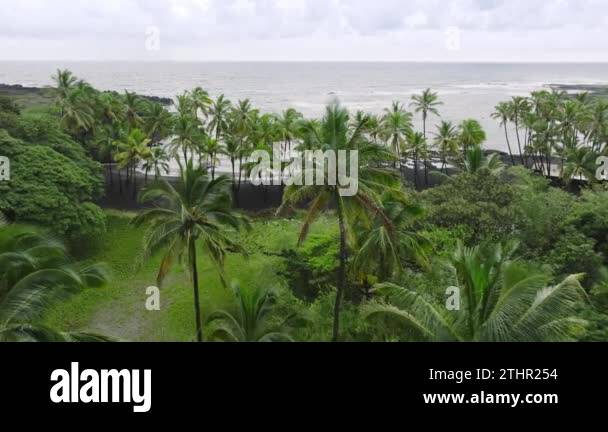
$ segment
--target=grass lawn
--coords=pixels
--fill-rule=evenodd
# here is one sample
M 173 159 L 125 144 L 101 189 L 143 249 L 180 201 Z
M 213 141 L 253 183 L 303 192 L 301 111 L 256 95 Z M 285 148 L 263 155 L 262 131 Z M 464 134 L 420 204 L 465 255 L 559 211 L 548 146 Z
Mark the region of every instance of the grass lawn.
M 194 315 L 192 286 L 185 265 L 176 264 L 161 290 L 161 311 L 149 311 L 145 308 L 146 288 L 155 284 L 160 257 L 155 257 L 145 264 L 141 262 L 141 249 L 144 230 L 128 225 L 134 214 L 107 210 L 108 228 L 105 238 L 99 239 L 98 252 L 91 258 L 91 262 L 102 262 L 107 264 L 111 273 L 110 283 L 102 289 L 89 289 L 69 300 L 56 305 L 50 310 L 45 319 L 45 323 L 57 329 L 68 331 L 89 331 L 132 341 L 190 341 L 194 339 Z M 285 282 L 277 273 L 281 265 L 281 258 L 269 256 L 265 253 L 277 253 L 284 249 L 295 248 L 300 224 L 298 220 L 277 219 L 253 220 L 251 232 L 242 235 L 242 242 L 249 254 L 247 258 L 237 255 L 229 256 L 226 263 L 226 274 L 229 282 L 237 282 L 246 288 L 265 283 L 280 290 L 285 290 Z M 231 292 L 222 285 L 217 271 L 204 254 L 199 254 L 199 265 L 203 318 L 218 308 L 230 307 L 233 298 Z M 314 234 L 336 229 L 330 218 L 319 220 L 312 229 Z

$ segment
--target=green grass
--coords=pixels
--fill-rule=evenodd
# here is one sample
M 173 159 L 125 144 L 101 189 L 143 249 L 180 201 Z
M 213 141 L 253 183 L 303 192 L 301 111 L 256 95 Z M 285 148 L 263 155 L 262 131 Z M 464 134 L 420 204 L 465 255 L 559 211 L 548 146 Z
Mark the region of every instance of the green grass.
M 177 264 L 161 289 L 161 311 L 148 311 L 145 307 L 147 287 L 155 285 L 156 275 L 161 257 L 155 257 L 145 264 L 141 262 L 141 249 L 144 230 L 135 228 L 129 224 L 133 214 L 112 211 L 108 211 L 107 232 L 96 247 L 99 251 L 91 257 L 91 262 L 105 262 L 111 271 L 111 281 L 105 288 L 85 290 L 75 297 L 53 307 L 46 316 L 45 323 L 55 328 L 66 331 L 88 331 L 132 341 L 191 341 L 194 337 L 194 315 L 192 286 L 185 266 Z M 300 221 L 283 219 L 253 220 L 252 231 L 241 235 L 241 241 L 248 252 L 248 256 L 230 255 L 226 263 L 226 275 L 230 283 L 237 282 L 246 288 L 263 284 L 284 291 L 286 283 L 277 273 L 282 265 L 282 259 L 269 254 L 296 247 Z M 203 318 L 216 309 L 230 307 L 233 299 L 231 292 L 222 285 L 218 272 L 202 252 L 199 259 L 200 284 Z M 313 228 L 313 234 L 336 229 L 330 217 L 319 221 Z
M 44 89 L 37 90 L 23 89 L 4 89 L 0 91 L 0 95 L 14 99 L 24 112 L 32 113 L 39 112 L 48 112 L 54 102 L 54 98 L 51 93 L 51 92 Z

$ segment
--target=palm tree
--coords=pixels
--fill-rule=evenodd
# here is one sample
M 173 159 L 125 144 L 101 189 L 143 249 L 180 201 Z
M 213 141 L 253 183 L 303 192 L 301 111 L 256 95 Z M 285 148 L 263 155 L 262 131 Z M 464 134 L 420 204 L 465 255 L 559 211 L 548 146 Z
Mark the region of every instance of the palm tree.
M 527 98 L 521 97 L 513 97 L 508 111 L 510 112 L 511 116 L 511 121 L 513 121 L 515 125 L 517 139 L 520 157 L 523 165 L 525 165 L 524 156 L 522 149 L 521 141 L 519 129 L 520 125 L 526 114 L 530 110 L 529 102 Z
M 211 119 L 208 125 L 210 135 L 215 137 L 215 139 L 219 141 L 228 128 L 228 119 L 232 106 L 231 102 L 222 94 L 214 101 L 209 110 L 209 115 Z
M 203 168 L 195 168 L 190 160 L 181 172 L 180 182 L 174 186 L 162 178 L 144 190 L 141 196 L 141 202 L 160 202 L 163 206 L 144 211 L 132 221 L 135 226 L 149 225 L 144 242 L 144 258 L 162 251 L 163 257 L 157 279 L 158 286 L 162 285 L 176 258 L 186 254 L 193 284 L 194 302 L 197 341 L 202 342 L 203 338 L 199 289 L 199 278 L 197 254 L 197 242 L 201 243 L 208 256 L 217 267 L 223 280 L 223 266 L 226 254 L 230 252 L 241 252 L 242 248 L 231 238 L 229 227 L 238 231 L 247 221 L 233 211 L 229 179 L 223 176 L 211 181 Z
M 431 89 L 425 89 L 422 94 L 412 96 L 412 101 L 411 106 L 415 107 L 415 111 L 418 113 L 422 113 L 423 123 L 423 135 L 426 139 L 426 123 L 429 112 L 439 117 L 437 107 L 444 104 L 440 101 L 437 93 L 431 91 Z
M 148 175 L 150 171 L 154 172 L 155 180 L 162 176 L 162 171 L 167 175 L 170 171 L 170 167 L 169 162 L 170 158 L 164 149 L 160 147 L 155 147 L 150 150 L 149 155 L 145 158 L 144 163 L 142 168 L 145 170 L 145 184 L 149 183 L 148 182 Z
M 413 222 L 423 214 L 422 208 L 408 203 L 405 195 L 401 192 L 388 192 L 382 195 L 383 216 L 387 217 L 391 222 L 393 229 L 387 229 L 387 225 L 380 215 L 372 220 L 372 224 L 367 224 L 363 221 L 356 221 L 355 229 L 357 240 L 357 247 L 358 251 L 353 262 L 353 267 L 359 271 L 374 275 L 380 280 L 388 280 L 397 272 L 402 271 L 402 265 L 405 259 L 410 259 L 424 268 L 428 268 L 429 264 L 426 248 L 427 243 L 425 239 L 411 230 Z
M 183 163 L 187 165 L 189 161 L 188 154 L 194 155 L 197 150 L 199 145 L 202 140 L 201 137 L 203 133 L 199 128 L 199 123 L 197 119 L 189 115 L 185 115 L 179 114 L 175 121 L 173 133 L 176 137 L 172 140 L 171 145 L 173 152 L 177 155 L 181 152 L 183 156 Z M 179 157 L 176 158 L 180 164 Z
M 435 135 L 434 145 L 438 152 L 442 161 L 442 170 L 444 170 L 446 174 L 448 173 L 447 169 L 448 159 L 455 156 L 458 152 L 458 134 L 457 129 L 451 122 L 443 121 L 438 126 Z
M 567 183 L 571 183 L 576 179 L 583 181 L 593 182 L 596 178 L 596 162 L 599 154 L 588 147 L 577 147 L 579 148 L 567 149 L 565 156 L 565 162 L 562 174 L 562 179 Z
M 515 160 L 512 151 L 507 127 L 509 122 L 512 117 L 512 104 L 505 102 L 501 102 L 495 107 L 495 111 L 492 115 L 492 118 L 500 121 L 500 125 L 504 128 L 505 137 L 507 144 L 510 157 L 512 165 L 515 166 Z M 524 157 L 520 153 L 520 157 Z M 523 164 L 523 158 L 522 161 Z
M 199 116 L 198 115 L 199 110 L 204 117 L 208 117 L 210 110 L 210 108 L 213 102 L 208 92 L 200 87 L 196 87 L 191 94 L 192 105 L 195 112 L 195 116 Z
M 216 167 L 218 163 L 218 155 L 222 153 L 222 149 L 220 145 L 216 139 L 208 138 L 206 140 L 206 144 L 205 148 L 210 160 L 211 166 L 212 179 L 215 179 Z
M 143 120 L 141 115 L 144 110 L 144 102 L 136 93 L 125 91 L 124 97 L 124 101 L 126 110 L 126 118 L 129 125 L 131 129 L 140 128 L 143 124 Z
M 242 145 L 242 141 L 233 135 L 228 133 L 225 137 L 224 147 L 223 148 L 222 153 L 230 159 L 232 170 L 233 189 L 234 189 L 236 193 L 236 185 L 237 179 L 235 165 L 236 165 L 236 161 L 241 159 L 243 152 Z
M 517 261 L 514 257 L 517 248 L 515 244 L 510 243 L 505 245 L 487 245 L 470 249 L 459 245 L 445 268 L 451 280 L 447 282 L 458 290 L 461 298 L 452 311 L 446 309 L 445 299 L 415 288 L 403 287 L 392 284 L 383 284 L 377 287 L 378 292 L 384 296 L 385 301 L 370 303 L 363 308 L 363 315 L 368 319 L 384 318 L 399 324 L 398 329 L 408 340 L 431 341 L 527 342 L 542 341 L 574 341 L 584 330 L 585 322 L 576 318 L 578 305 L 587 298 L 579 281 L 580 275 L 570 276 L 557 286 L 548 286 L 550 278 L 543 273 Z
M 486 138 L 486 134 L 481 125 L 477 120 L 471 119 L 467 119 L 462 122 L 459 127 L 459 141 L 462 147 L 464 155 L 468 151 L 469 147 L 481 146 L 485 142 Z
M 411 153 L 414 164 L 414 174 L 415 186 L 418 190 L 419 184 L 418 178 L 419 170 L 419 161 L 425 157 L 428 150 L 427 142 L 423 134 L 419 132 L 412 132 L 407 135 L 406 148 L 407 153 Z
M 482 170 L 489 170 L 492 174 L 496 175 L 504 170 L 504 165 L 497 153 L 493 153 L 488 156 L 485 155 L 481 146 L 476 145 L 468 148 L 463 161 L 463 171 L 470 174 L 474 174 Z
M 400 103 L 394 102 L 391 109 L 385 109 L 385 113 L 382 119 L 381 125 L 382 129 L 381 135 L 390 146 L 394 152 L 396 160 L 399 160 L 403 157 L 401 151 L 407 137 L 413 130 L 411 113 L 405 111 Z
M 293 141 L 297 139 L 298 130 L 300 121 L 303 117 L 301 113 L 292 108 L 291 108 L 286 111 L 277 119 L 278 127 L 278 133 L 281 139 L 285 144 L 285 151 L 291 153 Z
M 244 289 L 237 285 L 233 285 L 232 289 L 236 299 L 236 314 L 225 310 L 220 310 L 210 315 L 208 322 L 212 327 L 212 331 L 208 339 L 232 342 L 284 342 L 293 340 L 285 330 L 286 325 L 273 326 L 269 320 L 275 299 L 274 293 L 266 288 Z
M 301 229 L 299 240 L 300 245 L 306 240 L 311 225 L 324 211 L 333 206 L 336 210 L 340 236 L 339 259 L 340 263 L 337 276 L 337 289 L 334 310 L 333 341 L 338 341 L 340 333 L 340 318 L 341 306 L 346 286 L 346 267 L 348 256 L 347 233 L 351 228 L 349 221 L 372 216 L 380 216 L 385 223 L 388 229 L 392 230 L 391 221 L 384 214 L 380 197 L 380 190 L 397 187 L 398 181 L 394 173 L 374 166 L 379 162 L 392 159 L 391 151 L 369 142 L 362 132 L 366 122 L 361 123 L 355 128 L 350 124 L 348 111 L 338 105 L 331 105 L 326 108 L 326 113 L 317 130 L 307 137 L 310 146 L 322 151 L 329 151 L 336 155 L 341 151 L 359 151 L 359 187 L 355 196 L 342 196 L 338 185 L 311 186 L 289 186 L 285 192 L 282 205 L 278 212 L 280 214 L 284 209 L 305 201 L 309 203 L 307 215 Z M 327 166 L 324 166 L 324 182 L 335 173 L 328 173 Z M 322 168 L 317 165 L 313 171 Z
M 43 235 L 32 228 L 12 225 L 1 225 L 0 230 L 0 341 L 37 341 L 41 342 L 64 341 L 106 340 L 104 337 L 81 333 L 65 333 L 50 328 L 39 323 L 45 311 L 55 302 L 70 297 L 83 289 L 100 287 L 107 282 L 107 275 L 104 267 L 99 264 L 83 266 L 77 266 L 70 263 L 66 249 L 62 244 Z
M 151 145 L 155 145 L 170 136 L 174 125 L 174 116 L 159 103 L 152 103 L 148 105 L 143 118 L 143 129 L 151 139 Z
M 136 197 L 137 193 L 137 178 L 136 169 L 139 162 L 148 159 L 151 155 L 151 151 L 149 147 L 150 139 L 139 129 L 133 129 L 124 141 L 119 141 L 117 144 L 118 152 L 115 157 L 120 169 L 127 168 L 127 178 L 129 178 L 129 168 L 131 171 L 131 176 L 133 180 L 133 196 Z
M 67 70 L 63 70 L 57 69 L 56 75 L 52 76 L 52 80 L 54 81 L 57 91 L 58 101 L 68 98 L 67 97 L 75 87 L 78 81 L 71 71 Z
M 76 89 L 68 93 L 66 97 L 59 100 L 58 103 L 61 113 L 61 126 L 74 137 L 84 144 L 84 139 L 93 129 L 96 123 L 94 110 L 90 104 L 90 101 L 82 91 Z

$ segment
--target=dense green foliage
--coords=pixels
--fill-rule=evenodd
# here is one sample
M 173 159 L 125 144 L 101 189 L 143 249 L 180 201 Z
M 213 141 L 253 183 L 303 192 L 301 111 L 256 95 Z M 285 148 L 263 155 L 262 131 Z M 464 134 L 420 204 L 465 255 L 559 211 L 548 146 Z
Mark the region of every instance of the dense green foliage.
M 84 149 L 61 130 L 56 119 L 46 114 L 20 114 L 11 110 L 2 112 L 13 116 L 11 122 L 0 122 L 5 129 L 0 129 L 0 147 L 2 155 L 9 158 L 11 162 L 11 181 L 0 183 L 0 210 L 13 221 L 31 223 L 50 228 L 55 234 L 63 235 L 72 240 L 97 235 L 105 229 L 103 213 L 93 202 L 102 195 L 103 185 L 100 165 L 89 158 Z
M 115 284 L 95 290 L 86 290 L 69 299 L 52 296 L 31 315 L 17 319 L 18 328 L 55 328 L 57 335 L 86 330 L 131 340 L 318 341 L 547 341 L 608 340 L 608 191 L 593 175 L 594 158 L 607 152 L 608 104 L 583 94 L 574 98 L 557 92 L 539 92 L 498 105 L 493 116 L 504 130 L 510 154 L 503 157 L 483 150 L 486 133 L 477 121 L 469 118 L 457 125 L 440 118 L 432 134 L 429 119 L 441 116 L 439 96 L 429 89 L 412 98 L 413 113 L 397 101 L 380 116 L 349 111 L 333 103 L 319 120 L 307 119 L 291 108 L 280 115 L 261 113 L 247 99 L 234 104 L 223 96 L 213 99 L 200 87 L 177 97 L 174 112 L 136 95 L 99 92 L 67 71 L 57 71 L 54 107 L 46 112 L 22 113 L 12 101 L 0 100 L 0 142 L 3 155 L 11 156 L 13 180 L 0 185 L 0 207 L 10 220 L 31 222 L 71 240 L 93 235 L 98 239 L 85 247 L 89 262 L 108 261 Z M 249 157 L 256 150 L 270 150 L 276 142 L 281 144 L 284 167 L 292 161 L 292 150 L 359 150 L 359 190 L 352 196 L 342 196 L 338 186 L 290 186 L 284 189 L 283 204 L 274 217 L 247 217 L 232 205 L 251 169 Z M 92 203 L 102 190 L 99 161 L 117 175 L 121 193 L 137 193 L 136 185 L 147 184 L 140 198 L 154 207 L 134 215 L 101 211 Z M 6 268 L 21 269 L 21 261 L 50 268 L 61 255 L 61 269 L 71 260 L 50 248 L 18 249 L 23 258 L 6 255 Z M 161 311 L 148 311 L 144 308 L 147 286 L 161 284 Z M 173 183 L 161 178 L 172 161 L 182 174 Z M 216 167 L 220 158 L 229 159 L 233 175 L 217 174 Z M 7 272 L 0 296 L 14 290 L 16 277 Z M 415 131 L 413 117 L 422 116 L 423 131 Z M 61 283 L 47 292 L 61 292 Z M 3 236 L 15 227 L 0 228 Z

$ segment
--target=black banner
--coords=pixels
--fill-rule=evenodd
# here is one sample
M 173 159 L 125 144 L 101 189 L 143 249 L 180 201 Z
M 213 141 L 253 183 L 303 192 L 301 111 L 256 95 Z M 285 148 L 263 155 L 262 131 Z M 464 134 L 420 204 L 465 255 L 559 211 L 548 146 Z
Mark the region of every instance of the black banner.
M 558 416 L 574 411 L 600 415 L 605 404 L 607 346 L 603 344 L 332 344 L 0 344 L 0 357 L 2 361 L 2 415 L 23 417 L 35 412 L 49 418 L 73 419 L 82 416 L 101 416 L 104 420 L 127 417 L 142 421 L 173 417 L 211 420 L 232 421 L 232 416 L 240 417 L 268 412 L 283 412 L 305 417 L 331 415 L 337 410 L 370 416 L 380 413 L 390 417 L 428 415 L 445 412 L 504 412 L 514 416 L 533 413 L 551 413 Z M 103 370 L 117 373 L 137 371 L 139 396 L 144 394 L 144 371 L 150 370 L 149 411 L 135 412 L 136 402 L 122 399 L 124 388 L 118 393 L 122 400 L 112 403 L 112 387 L 108 387 L 108 403 L 74 401 L 54 403 L 51 399 L 54 386 L 60 384 L 59 375 L 70 374 L 67 391 L 77 389 L 69 397 L 81 392 L 94 375 L 96 385 L 102 386 Z M 99 391 L 88 385 L 89 397 Z

